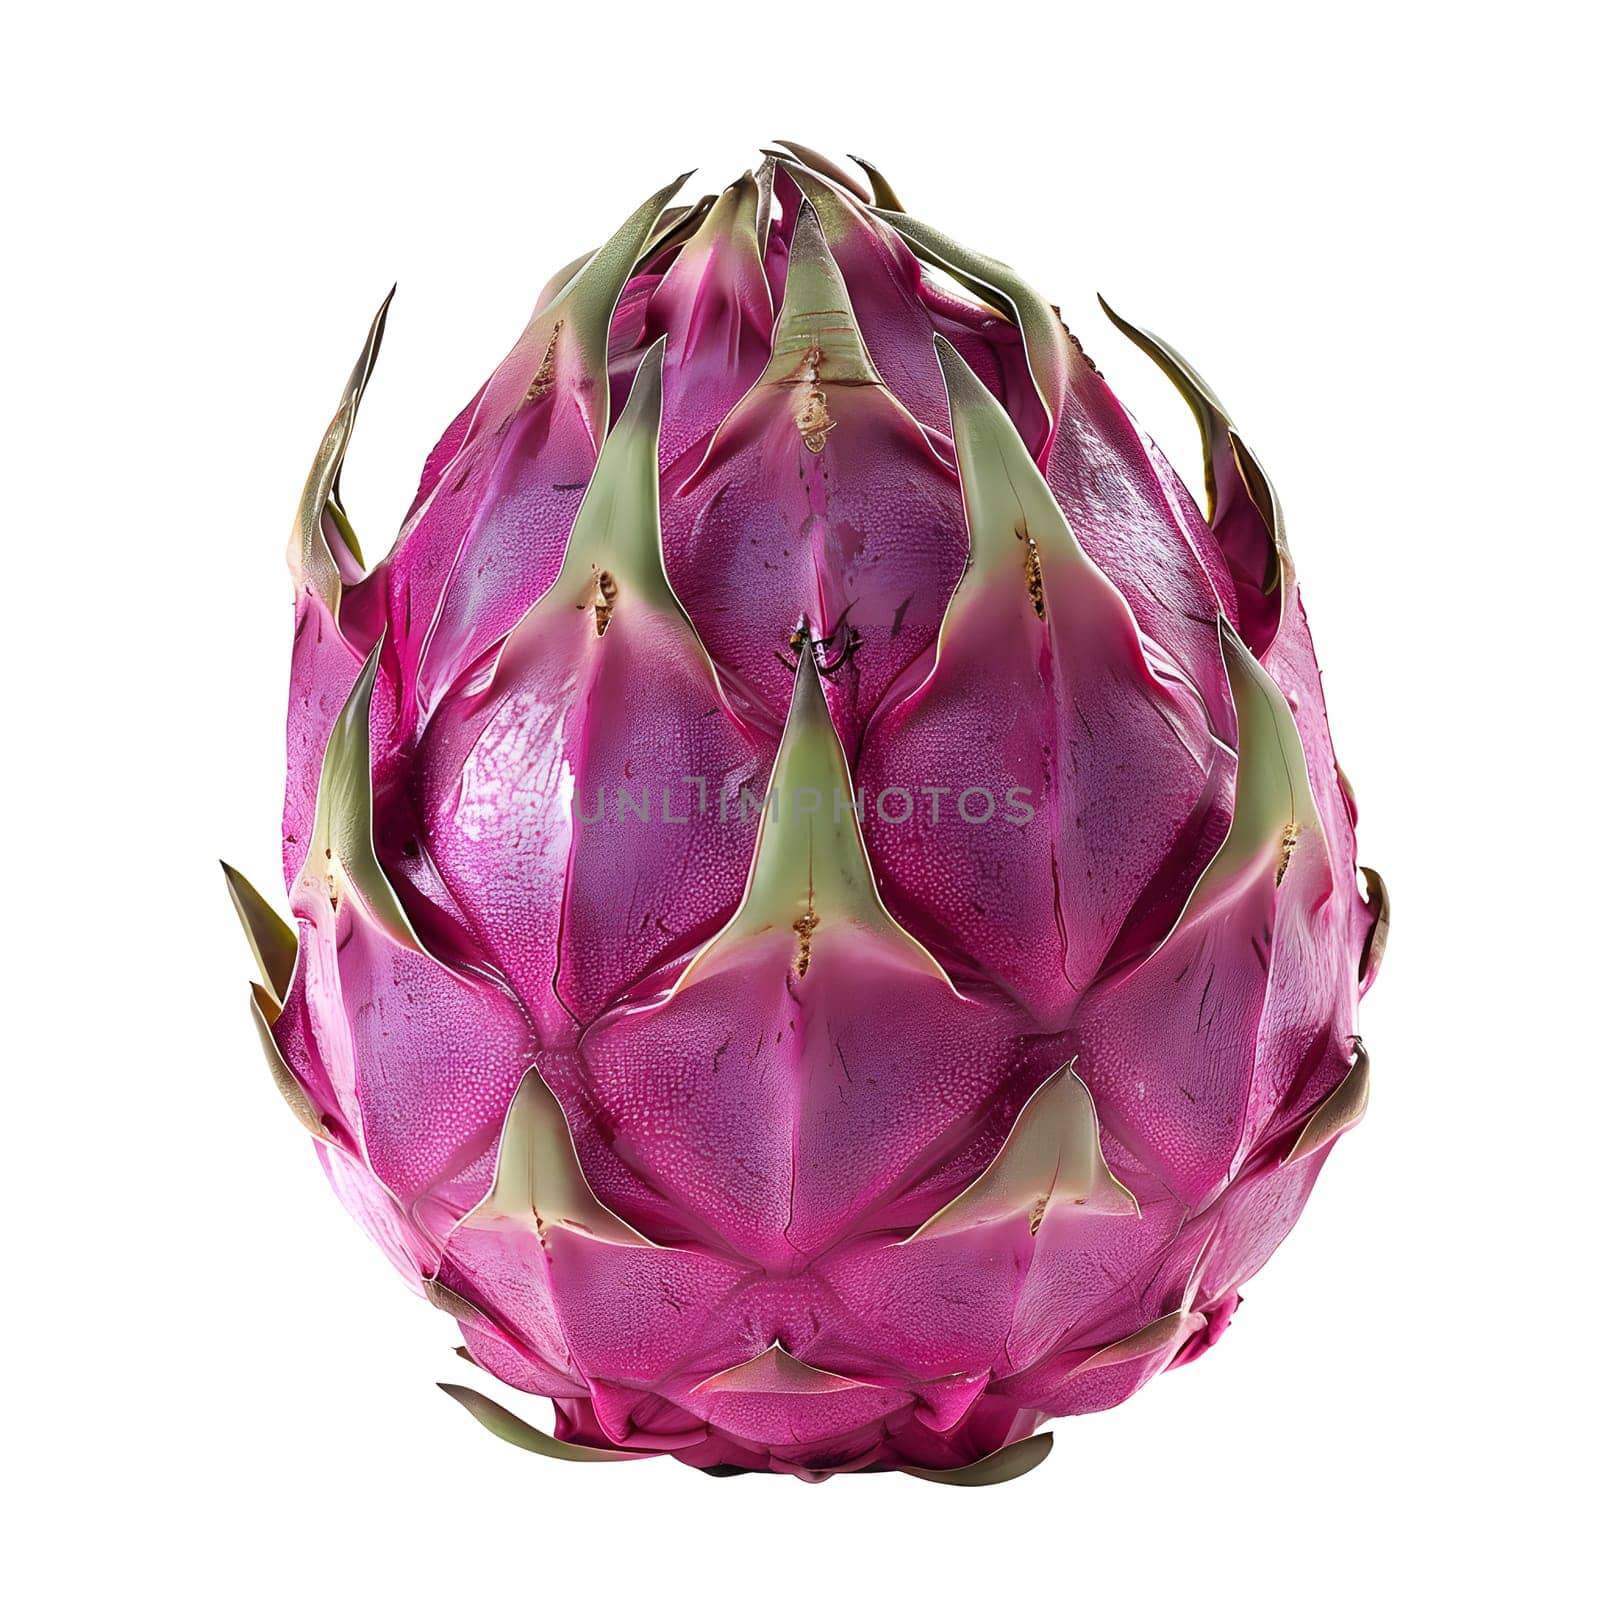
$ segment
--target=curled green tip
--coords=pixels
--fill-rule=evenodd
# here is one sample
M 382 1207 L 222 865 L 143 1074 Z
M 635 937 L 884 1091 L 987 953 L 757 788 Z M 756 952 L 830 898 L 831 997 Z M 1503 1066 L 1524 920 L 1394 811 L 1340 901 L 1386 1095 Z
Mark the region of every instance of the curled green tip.
M 287 997 L 297 955 L 297 935 L 246 877 L 223 860 L 221 866 L 232 903 L 267 990 L 281 1008 Z
M 773 141 L 811 170 L 844 190 L 861 203 L 869 203 L 872 197 L 858 180 L 825 155 L 806 145 L 785 138 Z
M 851 154 L 849 159 L 867 173 L 872 191 L 872 203 L 879 209 L 904 213 L 906 208 L 891 184 L 875 165 L 862 156 Z
M 552 1459 L 584 1463 L 635 1460 L 643 1458 L 640 1452 L 603 1449 L 560 1440 L 528 1423 L 494 1401 L 476 1391 L 461 1385 L 441 1382 L 437 1386 L 458 1403 L 485 1428 L 497 1437 L 520 1448 Z
M 950 1469 L 905 1468 L 906 1474 L 930 1482 L 969 1487 L 988 1486 L 1013 1480 L 1033 1470 L 1047 1458 L 1053 1446 L 1053 1436 L 1048 1432 L 1018 1440 L 966 1466 Z

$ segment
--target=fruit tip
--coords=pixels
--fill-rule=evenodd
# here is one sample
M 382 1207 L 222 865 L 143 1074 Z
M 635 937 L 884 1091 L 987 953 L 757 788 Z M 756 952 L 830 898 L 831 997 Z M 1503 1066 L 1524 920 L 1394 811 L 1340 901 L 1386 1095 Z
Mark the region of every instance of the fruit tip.
M 820 217 L 810 198 L 802 194 L 795 216 L 795 224 L 790 247 L 791 259 L 807 250 L 830 256 Z
M 879 169 L 867 158 L 851 153 L 847 157 L 867 174 L 872 191 L 871 204 L 873 209 L 904 213 L 906 208 L 891 184 Z
M 1102 311 L 1113 324 L 1121 331 L 1126 334 L 1131 334 L 1134 330 L 1132 324 L 1114 309 L 1102 292 L 1096 290 L 1096 299 Z
M 634 411 L 636 398 L 641 404 L 649 403 L 659 415 L 663 364 L 669 336 L 663 332 L 645 351 L 637 367 L 624 412 Z
M 934 337 L 935 353 L 948 394 L 963 384 L 971 371 L 955 346 L 941 334 L 935 332 Z

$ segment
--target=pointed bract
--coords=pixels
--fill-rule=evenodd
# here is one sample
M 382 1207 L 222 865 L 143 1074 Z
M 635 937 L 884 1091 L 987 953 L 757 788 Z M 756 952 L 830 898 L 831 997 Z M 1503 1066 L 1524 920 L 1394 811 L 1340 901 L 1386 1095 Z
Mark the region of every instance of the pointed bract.
M 341 471 L 361 401 L 380 347 L 394 291 L 392 287 L 373 319 L 364 344 L 335 413 L 326 430 L 303 489 L 289 552 L 290 568 L 298 584 L 315 594 L 337 620 L 344 583 L 360 575 L 361 554 L 340 499 Z
M 914 790 L 936 771 L 949 796 L 942 810 L 898 818 L 880 806 L 867 812 L 869 839 L 884 878 L 911 914 L 913 932 L 952 940 L 968 964 L 997 978 L 1050 1028 L 1062 1027 L 1083 990 L 1109 962 L 1136 959 L 1163 939 L 1226 830 L 1231 753 L 1215 738 L 1203 700 L 1190 687 L 1158 673 L 1125 598 L 1087 556 L 1003 408 L 949 344 L 939 339 L 969 538 L 968 566 L 944 616 L 931 669 L 919 688 L 872 725 L 862 754 L 864 786 L 884 794 Z
M 1033 1470 L 1047 1458 L 1053 1445 L 1053 1436 L 1047 1432 L 1017 1440 L 968 1465 L 951 1469 L 902 1468 L 909 1475 L 930 1482 L 967 1487 L 989 1486 L 1010 1481 Z
M 625 285 L 679 178 L 642 203 L 614 234 L 555 288 L 474 402 L 449 457 L 410 515 L 388 566 L 387 591 L 402 679 L 401 723 L 407 727 L 426 722 L 449 688 L 509 631 L 555 576 L 578 501 L 610 428 L 609 335 Z
M 1316 1108 L 1285 1159 L 1286 1166 L 1306 1161 L 1364 1118 L 1369 1100 L 1370 1066 L 1368 1054 L 1360 1040 L 1354 1042 L 1354 1058 L 1348 1074 L 1328 1098 Z
M 264 983 L 276 1005 L 281 1009 L 288 992 L 296 960 L 298 944 L 294 931 L 283 921 L 242 873 L 222 861 L 222 867 L 230 896 Z
M 868 174 L 872 192 L 872 204 L 880 210 L 902 212 L 906 209 L 886 177 L 870 162 L 858 155 L 852 155 L 851 159 Z
M 271 1024 L 277 1019 L 279 1004 L 258 985 L 252 985 L 252 1017 L 275 1086 L 298 1121 L 317 1141 L 328 1142 L 329 1134 L 313 1103 L 289 1067 L 272 1033 Z
M 1208 520 L 1232 571 L 1240 607 L 1239 628 L 1254 654 L 1262 655 L 1273 640 L 1293 588 L 1293 573 L 1277 494 L 1255 456 L 1243 442 L 1222 403 L 1193 367 L 1163 339 L 1123 319 L 1101 296 L 1100 303 L 1112 323 L 1161 368 L 1193 412 L 1202 437 Z
M 353 891 L 361 908 L 394 942 L 426 955 L 395 890 L 378 861 L 374 845 L 370 725 L 372 700 L 382 648 L 381 641 L 370 653 L 344 707 L 331 730 L 322 763 L 312 835 L 301 874 L 302 882 L 327 898 L 336 911 L 346 891 Z
M 518 1448 L 559 1461 L 584 1463 L 641 1460 L 640 1452 L 603 1448 L 565 1441 L 543 1432 L 482 1394 L 460 1385 L 441 1383 L 437 1386 L 458 1403 L 489 1432 Z
M 894 949 L 903 961 L 941 979 L 946 977 L 931 954 L 894 921 L 881 901 L 863 843 L 850 771 L 823 693 L 814 641 L 803 631 L 799 641 L 793 698 L 762 809 L 761 822 L 744 896 L 730 924 L 686 969 L 676 988 L 681 991 L 739 944 L 780 929 L 793 932 L 796 977 L 806 976 L 818 938 L 832 938 L 838 925 L 866 930 Z
M 1037 1234 L 1048 1215 L 1059 1206 L 1079 1207 L 1087 1214 L 1138 1215 L 1138 1204 L 1133 1194 L 1117 1181 L 1104 1160 L 1092 1097 L 1069 1063 L 1052 1075 L 1025 1104 L 1003 1146 L 979 1178 L 914 1232 L 906 1243 L 932 1239 L 1017 1218 L 1026 1218 L 1031 1233 Z
M 863 203 L 870 202 L 871 196 L 868 191 L 844 169 L 829 158 L 802 144 L 787 140 L 778 140 L 777 143 L 790 152 L 808 167 L 847 191 Z
M 594 251 L 538 312 L 521 344 L 532 351 L 546 332 L 553 343 L 564 333 L 567 347 L 575 347 L 583 379 L 576 390 L 597 452 L 609 424 L 609 386 L 602 380 L 607 360 L 607 338 L 611 320 L 624 286 L 668 201 L 687 179 L 686 172 L 642 202 L 609 239 Z M 537 398 L 540 373 L 536 369 L 527 387 L 526 398 Z M 541 366 L 551 353 L 548 344 L 539 359 Z
M 552 1228 L 567 1229 L 606 1243 L 632 1247 L 653 1248 L 652 1243 L 597 1201 L 583 1174 L 564 1114 L 535 1067 L 528 1069 L 506 1116 L 493 1182 L 483 1201 L 463 1220 L 462 1227 L 493 1228 L 510 1224 L 529 1228 L 544 1239 Z
M 1322 830 L 1310 784 L 1304 749 L 1292 713 L 1279 687 L 1224 618 L 1219 623 L 1222 651 L 1238 717 L 1239 757 L 1233 816 L 1226 839 L 1196 887 L 1195 900 L 1199 903 L 1223 891 L 1240 876 L 1270 856 L 1275 887 L 1280 884 L 1295 851 L 1310 833 L 1320 837 Z
M 1358 975 L 1363 995 L 1376 979 L 1387 947 L 1390 923 L 1390 907 L 1387 886 L 1380 874 L 1374 868 L 1363 866 L 1359 869 L 1366 889 L 1366 902 L 1371 911 L 1371 923 L 1363 945 L 1358 968 Z
M 829 250 L 815 208 L 809 202 L 802 206 L 791 241 L 783 302 L 774 333 L 772 354 L 765 381 L 790 384 L 812 392 L 822 383 L 877 384 L 881 382 L 869 356 L 854 317 L 844 280 Z M 804 433 L 808 448 L 819 454 L 825 446 L 825 436 Z
M 1009 267 L 995 259 L 965 247 L 942 232 L 899 211 L 874 206 L 873 213 L 896 230 L 919 256 L 949 273 L 959 283 L 1006 315 L 1021 332 L 1038 399 L 1048 423 L 1035 459 L 1043 461 L 1060 420 L 1073 351 L 1057 313 Z
M 1104 1367 L 1115 1366 L 1130 1361 L 1170 1358 L 1188 1337 L 1205 1326 L 1205 1318 L 1197 1313 L 1179 1310 L 1159 1319 L 1137 1332 L 1103 1347 L 1092 1354 L 1075 1371 L 1085 1373 Z
M 855 1380 L 810 1366 L 776 1344 L 745 1362 L 718 1372 L 696 1384 L 697 1393 L 825 1394 L 863 1386 Z

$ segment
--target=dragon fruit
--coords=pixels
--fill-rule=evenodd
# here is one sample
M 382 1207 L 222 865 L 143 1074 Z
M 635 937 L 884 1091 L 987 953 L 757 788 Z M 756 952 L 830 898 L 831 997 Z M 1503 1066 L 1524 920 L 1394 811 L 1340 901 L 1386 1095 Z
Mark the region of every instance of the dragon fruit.
M 367 573 L 340 498 L 340 467 L 389 308 L 380 311 L 309 476 L 290 550 L 296 597 L 283 858 L 294 930 L 231 868 L 228 883 L 261 968 L 253 1010 L 271 1070 L 342 1200 L 415 1287 L 456 1320 L 475 1366 L 555 1405 L 549 1434 L 466 1385 L 442 1386 L 494 1433 L 553 1458 L 605 1462 L 665 1453 L 710 1472 L 901 1470 L 940 1482 L 994 1483 L 1029 1469 L 1049 1450 L 1040 1422 L 1110 1407 L 1219 1338 L 1250 1279 L 1293 1225 L 1334 1140 L 1364 1112 L 1369 1071 L 1355 1010 L 1380 961 L 1389 915 L 1382 880 L 1355 867 L 1353 800 L 1333 757 L 1317 669 L 1272 487 L 1216 397 L 1169 345 L 1107 313 L 1177 384 L 1204 433 L 1205 515 L 1047 303 L 1007 268 L 910 216 L 874 168 L 867 183 L 793 144 L 717 196 L 672 209 L 670 184 L 546 287 L 523 336 L 435 447 L 393 552 Z

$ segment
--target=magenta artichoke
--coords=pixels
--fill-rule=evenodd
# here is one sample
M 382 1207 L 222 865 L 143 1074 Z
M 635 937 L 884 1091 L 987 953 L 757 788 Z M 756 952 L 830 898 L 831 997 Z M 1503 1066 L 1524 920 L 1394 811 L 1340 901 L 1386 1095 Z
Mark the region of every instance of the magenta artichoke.
M 414 1285 L 459 1322 L 471 1362 L 556 1406 L 552 1437 L 469 1389 L 445 1386 L 495 1432 L 545 1454 L 592 1461 L 666 1452 L 709 1471 L 899 1469 L 953 1482 L 996 1482 L 1042 1459 L 1041 1419 L 1104 1409 L 1210 1345 L 1300 1211 L 1333 1140 L 1363 1113 L 1368 1071 L 1355 1020 L 1388 926 L 1381 881 L 1358 887 L 1351 798 L 1332 753 L 1318 674 L 1271 485 L 1210 390 L 1166 344 L 1112 318 L 1179 386 L 1204 430 L 1209 508 L 1204 516 L 1048 304 L 1004 266 L 912 218 L 870 168 L 872 191 L 798 145 L 713 198 L 670 210 L 671 184 L 547 287 L 521 339 L 433 450 L 394 551 L 367 574 L 338 494 L 341 460 L 384 325 L 381 311 L 307 482 L 291 553 L 296 599 L 283 857 L 295 932 L 235 873 L 229 880 L 262 969 L 255 1010 L 271 1067 L 342 1199 Z

